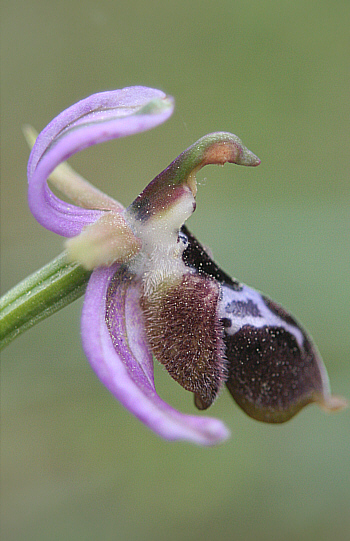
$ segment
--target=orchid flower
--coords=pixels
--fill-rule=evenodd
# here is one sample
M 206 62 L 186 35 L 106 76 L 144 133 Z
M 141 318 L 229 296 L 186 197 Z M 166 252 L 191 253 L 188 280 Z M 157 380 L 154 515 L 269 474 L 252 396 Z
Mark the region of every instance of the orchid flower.
M 45 228 L 66 238 L 66 257 L 92 272 L 85 295 L 81 324 L 83 348 L 87 358 L 100 380 L 125 407 L 157 434 L 169 440 L 186 440 L 209 446 L 226 439 L 230 432 L 220 420 L 198 415 L 183 414 L 164 402 L 156 392 L 153 370 L 153 357 L 165 366 L 171 377 L 193 394 L 196 407 L 201 410 L 207 409 L 226 385 L 238 405 L 250 416 L 261 421 L 280 423 L 289 419 L 308 403 L 315 402 L 327 410 L 338 409 L 344 405 L 343 399 L 331 396 L 326 371 L 319 355 L 307 334 L 293 318 L 278 305 L 256 291 L 231 278 L 220 269 L 184 225 L 195 209 L 196 174 L 204 165 L 229 163 L 256 167 L 261 161 L 233 134 L 222 132 L 207 135 L 186 150 L 149 184 L 128 208 L 98 190 L 63 163 L 75 153 L 89 146 L 153 128 L 169 118 L 173 110 L 173 100 L 161 91 L 144 87 L 133 87 L 92 95 L 63 111 L 40 133 L 32 150 L 28 165 L 29 207 L 34 216 Z M 56 192 L 63 194 L 70 202 L 63 201 L 49 189 L 48 178 Z

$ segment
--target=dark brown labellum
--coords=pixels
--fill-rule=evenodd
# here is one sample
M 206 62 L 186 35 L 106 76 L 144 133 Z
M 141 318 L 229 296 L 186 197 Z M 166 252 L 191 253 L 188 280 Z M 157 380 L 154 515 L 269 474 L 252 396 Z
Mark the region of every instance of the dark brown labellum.
M 239 406 L 250 416 L 258 420 L 273 423 L 281 423 L 287 421 L 306 405 L 312 402 L 317 402 L 326 409 L 331 410 L 341 409 L 345 404 L 345 400 L 330 396 L 327 374 L 321 358 L 307 334 L 291 315 L 278 305 L 255 290 L 230 278 L 214 263 L 195 238 L 183 226 L 181 233 L 185 247 L 183 258 L 184 262 L 201 276 L 210 276 L 220 283 L 219 315 L 223 330 L 228 373 L 226 384 L 231 394 Z
M 184 275 L 176 285 L 161 288 L 149 297 L 143 297 L 141 304 L 144 311 L 147 336 L 153 352 L 158 361 L 164 365 L 171 376 L 186 389 L 195 393 L 195 404 L 200 409 L 205 409 L 210 406 L 226 379 L 226 364 L 224 358 L 224 344 L 222 336 L 222 326 L 219 321 L 217 312 L 220 288 L 216 281 L 210 278 L 189 273 Z
M 305 338 L 301 348 L 294 335 L 283 327 L 274 327 L 264 326 L 259 329 L 246 324 L 232 336 L 225 335 L 226 351 L 229 361 L 229 377 L 226 383 L 231 394 L 240 407 L 249 415 L 258 420 L 273 423 L 280 423 L 288 420 L 309 403 L 322 400 L 323 392 L 323 381 L 315 351 L 309 341 Z

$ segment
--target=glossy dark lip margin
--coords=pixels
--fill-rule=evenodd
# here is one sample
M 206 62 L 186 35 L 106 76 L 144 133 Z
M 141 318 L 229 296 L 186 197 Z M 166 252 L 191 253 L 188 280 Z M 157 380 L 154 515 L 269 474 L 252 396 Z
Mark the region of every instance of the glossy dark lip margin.
M 302 347 L 299 346 L 295 337 L 290 331 L 282 326 L 271 326 L 267 325 L 257 328 L 251 325 L 245 325 L 233 334 L 229 334 L 226 330 L 231 326 L 230 319 L 220 319 L 226 351 L 227 373 L 226 386 L 237 404 L 251 417 L 259 421 L 278 424 L 289 420 L 306 405 L 316 401 L 322 402 L 324 382 L 324 376 L 318 363 L 319 355 L 307 334 L 295 319 L 283 307 L 261 294 L 262 300 L 268 309 L 288 325 L 294 327 L 302 333 L 303 340 Z M 241 291 L 244 285 L 229 276 L 212 260 L 203 247 L 184 225 L 180 230 L 188 238 L 188 243 L 183 253 L 183 262 L 201 275 L 207 276 L 219 282 L 222 287 L 227 287 L 237 292 Z

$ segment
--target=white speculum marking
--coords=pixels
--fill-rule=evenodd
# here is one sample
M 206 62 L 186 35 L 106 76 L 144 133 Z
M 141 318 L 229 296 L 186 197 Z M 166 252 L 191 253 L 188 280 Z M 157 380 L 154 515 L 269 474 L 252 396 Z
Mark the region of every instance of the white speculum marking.
M 229 335 L 233 335 L 245 325 L 249 325 L 256 328 L 261 328 L 265 326 L 272 327 L 281 327 L 294 335 L 300 348 L 303 348 L 304 338 L 302 332 L 298 327 L 288 323 L 268 308 L 261 294 L 245 285 L 243 285 L 241 291 L 236 291 L 226 286 L 221 288 L 221 296 L 218 309 L 220 319 L 227 319 L 231 322 L 231 326 L 225 328 L 225 332 Z

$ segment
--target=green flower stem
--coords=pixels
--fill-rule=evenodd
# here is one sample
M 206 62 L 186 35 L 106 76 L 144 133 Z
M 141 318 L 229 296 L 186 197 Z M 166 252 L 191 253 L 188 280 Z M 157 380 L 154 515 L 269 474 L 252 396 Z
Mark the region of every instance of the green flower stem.
M 77 264 L 67 263 L 66 254 L 63 253 L 41 269 L 25 279 L 12 289 L 0 299 L 0 350 L 9 344 L 19 335 L 41 321 L 45 319 L 69 304 L 84 294 L 91 271 L 87 271 Z

